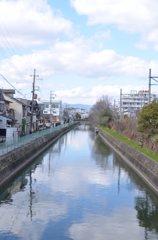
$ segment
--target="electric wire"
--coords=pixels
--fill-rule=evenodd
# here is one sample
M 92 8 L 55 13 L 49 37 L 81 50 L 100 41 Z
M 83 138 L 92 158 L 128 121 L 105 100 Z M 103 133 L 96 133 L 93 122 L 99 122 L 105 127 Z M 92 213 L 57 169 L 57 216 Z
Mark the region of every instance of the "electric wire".
M 11 86 L 12 86 L 15 91 L 16 91 L 25 98 L 26 98 L 23 94 L 12 85 L 1 73 L 0 76 Z
M 3 55 L 5 59 L 8 58 L 10 58 L 10 57 L 4 49 L 3 50 L 1 45 L 1 53 L 3 51 L 2 55 Z M 16 66 L 12 63 L 14 66 L 14 68 L 16 68 L 17 72 L 21 75 L 22 78 L 23 76 L 23 75 L 19 70 L 17 67 L 15 67 Z M 6 47 L 7 49 L 7 47 L 3 39 L 1 38 L 3 42 Z M 9 49 L 8 50 L 11 52 Z M 12 53 L 11 54 L 12 56 Z M 9 60 L 10 59 L 8 59 L 8 60 Z
M 1 38 L 3 43 L 7 50 L 8 50 L 9 54 L 3 49 L 2 50 L 2 46 L 1 44 L 0 52 L 1 54 L 14 70 L 16 69 L 16 73 L 17 72 L 19 76 L 23 78 L 23 77 L 26 78 L 26 76 L 23 76 L 23 75 L 19 70 L 10 59 L 13 54 L 14 55 L 18 53 L 15 53 L 15 49 L 13 50 L 11 45 L 8 41 L 5 34 L 4 35 L 4 31 L 0 28 L 0 31 L 2 34 L 0 37 Z M 11 40 L 19 54 L 22 55 L 20 51 L 13 40 L 13 38 L 12 38 L 10 33 L 1 17 L 0 15 L 0 18 Z M 19 93 L 21 92 L 17 90 L 7 79 L 3 77 L 4 76 L 0 74 L 17 92 L 21 95 L 26 98 L 26 97 L 22 95 L 24 94 Z M 24 67 L 22 61 L 21 63 L 20 61 L 21 66 L 26 69 L 24 70 L 28 72 L 26 68 Z M 17 60 L 16 58 L 16 61 L 17 62 L 20 62 L 18 61 Z M 3 34 L 3 39 L 2 37 Z M 12 55 L 10 56 L 8 55 Z
M 10 49 L 7 47 L 8 49 L 11 52 L 11 55 L 13 54 L 13 55 L 16 55 L 17 53 L 13 51 L 12 47 L 8 41 L 7 38 L 5 35 L 1 27 L 0 30 L 5 40 L 5 39 L 8 45 L 10 47 Z M 25 68 L 25 71 L 28 71 L 28 70 L 26 70 L 25 66 L 22 64 L 23 63 L 18 61 L 21 64 L 21 67 Z M 2 18 L 0 17 L 2 21 L 2 22 L 4 24 L 4 22 L 3 21 Z M 8 33 L 10 37 L 9 31 L 7 30 Z M 6 29 L 7 29 L 6 26 L 4 25 Z M 6 44 L 4 43 L 6 47 Z M 12 39 L 11 37 L 10 38 Z M 1 37 L 2 38 L 2 37 Z M 12 41 L 13 41 L 13 40 Z M 4 42 L 4 41 L 3 41 Z M 12 51 L 12 52 L 11 51 Z
M 0 27 L 0 30 L 2 34 L 0 37 L 4 45 L 10 54 L 8 56 L 7 50 L 6 52 L 3 48 L 3 52 L 2 54 L 4 58 L 5 56 L 5 60 L 7 58 L 11 58 L 12 55 L 17 55 L 17 53 L 15 53 L 12 49 L 11 45 L 10 44 L 5 36 L 5 35 L 2 29 Z M 20 76 L 26 78 L 16 66 L 12 63 L 12 64 L 18 73 L 18 74 L 22 75 Z M 19 68 L 23 67 L 21 68 L 25 69 L 26 73 L 27 72 L 29 71 L 27 70 L 26 69 L 23 65 L 21 61 L 17 61 L 19 60 L 17 58 L 16 61 L 18 64 L 18 66 L 20 62 L 21 67 Z M 2 21 L 5 27 L 6 27 L 2 19 L 1 17 L 1 19 Z M 7 31 L 10 36 L 8 29 Z M 1 46 L 1 51 L 2 49 L 2 44 Z M 2 37 L 3 34 L 3 39 Z M 9 48 L 10 46 L 10 50 Z
M 21 77 L 24 78 L 24 76 L 22 75 L 14 64 L 14 62 L 13 64 L 7 56 L 6 58 L 6 56 L 2 49 L 0 49 L 1 54 L 10 65 L 15 71 L 16 68 L 16 71 L 20 77 L 21 79 Z M 26 77 L 25 76 L 25 78 L 26 78 Z
M 1 15 L 0 18 L 7 32 L 10 37 L 10 38 L 12 41 L 20 56 L 21 55 L 22 55 L 20 51 L 14 41 L 10 33 L 9 32 L 9 31 L 6 26 L 2 18 L 1 19 Z M 28 67 L 29 69 L 30 67 L 31 66 L 27 65 Z M 27 63 L 26 61 L 25 64 L 28 64 Z

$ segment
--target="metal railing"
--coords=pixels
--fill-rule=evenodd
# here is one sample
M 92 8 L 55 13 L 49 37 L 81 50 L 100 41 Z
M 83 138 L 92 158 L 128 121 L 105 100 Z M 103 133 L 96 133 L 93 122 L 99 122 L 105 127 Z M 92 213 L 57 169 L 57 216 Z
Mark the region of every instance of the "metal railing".
M 60 125 L 56 127 L 47 129 L 45 130 L 39 131 L 35 133 L 19 138 L 15 139 L 15 138 L 12 140 L 2 143 L 0 143 L 0 155 L 2 155 L 11 151 L 15 149 L 32 141 L 43 136 L 56 131 L 68 126 L 70 126 L 74 123 L 68 123 L 66 124 Z

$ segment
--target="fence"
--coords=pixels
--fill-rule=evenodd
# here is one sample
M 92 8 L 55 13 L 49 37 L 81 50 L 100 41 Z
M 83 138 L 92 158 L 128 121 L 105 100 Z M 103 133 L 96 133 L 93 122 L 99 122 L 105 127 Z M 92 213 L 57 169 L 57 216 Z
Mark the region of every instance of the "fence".
M 0 155 L 2 155 L 11 151 L 15 149 L 32 141 L 43 136 L 56 131 L 68 126 L 70 126 L 74 123 L 68 123 L 66 124 L 60 125 L 56 127 L 47 129 L 45 130 L 34 133 L 20 138 L 14 139 L 10 141 L 2 143 L 0 143 Z

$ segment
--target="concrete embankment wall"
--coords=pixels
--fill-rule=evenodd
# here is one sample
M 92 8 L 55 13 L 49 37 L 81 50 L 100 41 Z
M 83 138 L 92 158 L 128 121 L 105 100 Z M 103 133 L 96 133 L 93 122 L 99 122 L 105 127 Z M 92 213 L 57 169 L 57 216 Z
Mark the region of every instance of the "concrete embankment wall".
M 8 183 L 22 170 L 29 164 L 38 156 L 45 150 L 53 144 L 57 139 L 70 130 L 78 123 L 76 123 L 72 125 L 61 129 L 43 136 L 37 139 L 10 152 L 1 156 L 0 157 L 0 189 L 1 189 Z
M 141 153 L 135 149 L 129 146 L 123 142 L 118 139 L 115 138 L 111 135 L 100 129 L 99 134 L 106 144 L 107 143 L 126 163 L 148 184 L 158 195 L 158 163 L 153 160 L 149 158 L 145 155 Z

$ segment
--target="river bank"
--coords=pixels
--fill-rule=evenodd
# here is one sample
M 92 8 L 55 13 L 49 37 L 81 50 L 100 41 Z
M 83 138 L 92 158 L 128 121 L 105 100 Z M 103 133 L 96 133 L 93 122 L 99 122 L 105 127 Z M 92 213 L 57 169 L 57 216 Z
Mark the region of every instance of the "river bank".
M 150 158 L 138 150 L 134 148 L 133 148 L 124 142 L 117 138 L 113 136 L 109 133 L 102 129 L 101 128 L 99 134 L 106 144 L 107 144 L 120 156 L 148 185 L 158 194 L 158 163 L 154 160 Z
M 45 135 L 20 147 L 9 152 L 1 156 L 0 157 L 0 189 L 2 190 L 3 187 L 7 184 L 21 171 L 28 165 L 33 162 L 36 157 L 38 156 L 49 147 L 59 138 L 74 127 L 74 126 L 78 124 L 79 123 L 75 123 L 71 125 L 70 125 L 51 133 Z

